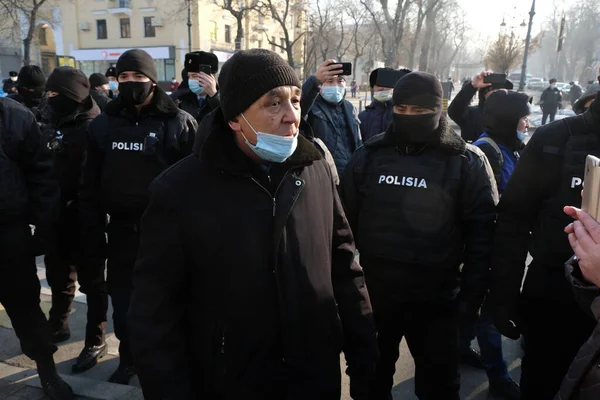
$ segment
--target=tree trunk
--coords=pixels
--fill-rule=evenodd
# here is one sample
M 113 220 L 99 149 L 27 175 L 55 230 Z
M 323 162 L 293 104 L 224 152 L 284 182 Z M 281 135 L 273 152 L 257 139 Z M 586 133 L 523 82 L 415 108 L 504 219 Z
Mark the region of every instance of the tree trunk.
M 418 16 L 417 24 L 415 29 L 414 36 L 410 43 L 409 51 L 408 66 L 410 69 L 414 68 L 414 64 L 416 55 L 416 50 L 419 37 L 421 33 L 424 17 Z
M 236 17 L 237 24 L 237 28 L 235 40 L 235 50 L 241 50 L 242 40 L 244 36 L 243 22 L 244 18 L 244 13 L 241 11 L 234 14 L 235 19 Z
M 419 64 L 418 66 L 420 71 L 428 71 L 428 65 L 429 57 L 431 42 L 433 34 L 433 27 L 431 21 L 428 15 L 426 24 L 426 28 L 423 40 L 421 47 L 421 51 L 419 60 Z
M 25 65 L 31 65 L 31 43 L 33 42 L 33 38 L 35 33 L 37 21 L 37 13 L 38 9 L 34 6 L 31 10 L 29 17 L 29 25 L 27 35 L 23 40 L 23 50 L 24 48 L 23 63 Z

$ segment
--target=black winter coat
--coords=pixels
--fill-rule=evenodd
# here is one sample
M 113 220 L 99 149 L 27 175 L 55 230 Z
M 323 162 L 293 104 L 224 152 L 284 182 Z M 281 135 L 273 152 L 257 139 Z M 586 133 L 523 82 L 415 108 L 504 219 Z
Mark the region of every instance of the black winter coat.
M 567 278 L 571 285 L 576 299 L 585 312 L 598 323 L 588 340 L 582 346 L 572 362 L 561 384 L 560 389 L 554 400 L 595 400 L 600 399 L 600 289 L 590 283 L 584 278 L 576 262 L 574 265 L 566 264 L 566 270 Z
M 598 147 L 586 149 L 580 143 L 575 150 L 578 154 L 577 163 L 567 169 L 566 163 L 575 162 L 573 153 L 565 160 L 571 133 L 565 122 L 572 119 L 584 119 L 589 127 L 589 134 L 582 131 L 581 135 L 596 135 L 600 127 L 600 119 L 595 119 L 589 110 L 583 115 L 568 118 L 539 128 L 528 142 L 499 202 L 492 260 L 492 285 L 488 302 L 499 311 L 517 314 L 520 307 L 521 296 L 566 304 L 572 303 L 571 290 L 564 278 L 563 263 L 573 255 L 563 228 L 573 220 L 561 211 L 565 205 L 580 206 L 585 154 L 592 151 L 598 153 Z M 523 281 L 528 252 L 534 258 Z
M 393 117 L 393 101 L 391 100 L 384 103 L 374 100 L 373 100 L 370 105 L 366 106 L 365 110 L 359 113 L 358 117 L 361 123 L 360 128 L 363 142 L 378 134 L 385 132 L 390 124 L 392 123 Z
M 168 167 L 191 153 L 197 126 L 196 121 L 187 113 L 179 109 L 163 90 L 156 86 L 151 104 L 141 110 L 139 115 L 129 112 L 118 97 L 107 105 L 105 112 L 98 116 L 89 126 L 87 151 L 82 173 L 82 182 L 79 196 L 83 233 L 83 241 L 88 257 L 104 257 L 105 235 L 105 217 L 107 213 L 113 216 L 118 215 L 136 222 L 141 216 L 149 201 L 147 190 L 152 180 Z M 153 146 L 149 138 L 152 132 L 157 139 Z
M 343 204 L 356 240 L 372 297 L 384 295 L 396 304 L 410 302 L 429 302 L 455 298 L 460 283 L 461 299 L 477 310 L 488 290 L 489 255 L 491 250 L 496 206 L 498 195 L 491 168 L 484 154 L 476 146 L 468 145 L 442 120 L 439 128 L 441 139 L 437 145 L 425 145 L 407 152 L 396 146 L 391 129 L 371 139 L 355 153 L 342 178 L 340 188 Z
M 152 184 L 150 204 L 142 219 L 140 252 L 134 272 L 134 288 L 129 314 L 132 343 L 138 371 L 146 399 L 244 399 L 249 400 L 340 399 L 339 352 L 344 349 L 352 382 L 364 382 L 374 369 L 376 346 L 370 305 L 361 267 L 354 261 L 354 240 L 343 211 L 326 161 L 307 139 L 300 136 L 297 151 L 283 164 L 272 164 L 268 174 L 240 150 L 219 110 L 209 116 L 212 129 L 199 154 L 193 154 L 161 174 Z M 354 393 L 355 399 L 367 399 L 366 394 Z M 202 290 L 188 290 L 190 285 L 199 286 Z
M 89 96 L 79 108 L 73 113 L 55 122 L 43 125 L 42 131 L 47 142 L 51 140 L 57 135 L 57 131 L 62 134 L 62 150 L 54 153 L 54 164 L 55 174 L 61 188 L 61 203 L 65 204 L 71 201 L 77 200 L 82 169 L 84 156 L 87 147 L 88 133 L 88 128 L 91 121 L 99 115 L 100 111 L 93 99 Z
M 20 104 L 10 99 L 0 98 L 0 223 L 24 220 L 39 227 L 47 227 L 55 218 L 56 205 L 60 192 L 58 185 L 53 175 L 53 164 L 52 155 L 46 146 L 35 118 L 29 110 Z
M 111 99 L 108 95 L 108 93 L 103 90 L 90 89 L 90 94 L 96 103 L 101 112 L 105 112 L 104 111 L 107 105 L 111 100 Z
M 470 106 L 473 96 L 479 91 L 471 85 L 470 81 L 463 85 L 463 87 L 449 105 L 448 110 L 448 116 L 461 128 L 461 136 L 465 141 L 472 142 L 476 141 L 483 132 L 483 118 L 484 100 L 480 100 L 480 104 L 476 106 Z

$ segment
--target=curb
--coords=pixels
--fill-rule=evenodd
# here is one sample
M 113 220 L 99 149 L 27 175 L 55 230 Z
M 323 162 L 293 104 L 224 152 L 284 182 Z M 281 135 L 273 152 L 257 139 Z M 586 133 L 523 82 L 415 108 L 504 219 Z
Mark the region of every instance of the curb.
M 94 400 L 143 400 L 144 398 L 141 389 L 134 387 L 67 375 L 60 375 L 72 388 L 76 396 L 80 398 Z M 35 370 L 14 367 L 0 362 L 0 381 L 6 381 L 11 383 L 18 384 L 41 389 L 40 380 Z

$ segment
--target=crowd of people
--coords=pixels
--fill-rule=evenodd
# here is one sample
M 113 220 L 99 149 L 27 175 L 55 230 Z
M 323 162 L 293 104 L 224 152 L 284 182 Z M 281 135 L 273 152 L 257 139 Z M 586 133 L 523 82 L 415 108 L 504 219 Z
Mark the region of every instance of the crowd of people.
M 119 365 L 108 380 L 125 385 L 137 374 L 146 399 L 339 399 L 341 395 L 340 352 L 344 352 L 353 400 L 391 400 L 400 342 L 405 338 L 415 363 L 415 393 L 420 400 L 459 399 L 461 362 L 486 370 L 490 391 L 502 399 L 567 400 L 598 398 L 600 378 L 594 373 L 600 341 L 589 307 L 598 315 L 599 224 L 579 209 L 586 155 L 600 156 L 600 103 L 592 88 L 572 103 L 579 115 L 548 124 L 528 136 L 532 98 L 514 90 L 510 80 L 487 84 L 485 71 L 464 85 L 448 109 L 448 116 L 461 127 L 457 135 L 443 113 L 443 85 L 435 76 L 420 71 L 379 69 L 369 75 L 373 101 L 359 114 L 345 96 L 356 88 L 335 60 L 325 60 L 303 84 L 294 71 L 277 53 L 258 49 L 239 51 L 220 68 L 216 55 L 201 51 L 186 54 L 181 84 L 173 77 L 170 96 L 158 86 L 154 60 L 142 49 L 123 52 L 114 67 L 88 77 L 72 67 L 58 67 L 46 78 L 38 66 L 23 67 L 8 98 L 0 99 L 0 300 L 10 317 L 24 354 L 35 361 L 45 394 L 52 399 L 73 399 L 72 389 L 57 373 L 53 357 L 57 344 L 70 339 L 69 318 L 77 281 L 88 300 L 84 347 L 72 366 L 74 374 L 92 369 L 107 352 L 106 331 L 108 300 L 112 302 L 114 331 L 119 341 Z M 523 341 L 524 352 L 520 385 L 511 379 L 502 351 L 502 336 Z M 53 299 L 48 321 L 41 310 L 35 256 L 43 254 Z M 391 73 L 398 78 L 390 84 L 378 78 Z M 551 92 L 543 100 L 547 108 L 556 96 Z M 570 262 L 565 265 L 575 251 L 581 262 Z M 533 259 L 524 275 L 528 252 Z M 480 104 L 470 106 L 476 93 Z M 480 351 L 471 346 L 476 337 Z

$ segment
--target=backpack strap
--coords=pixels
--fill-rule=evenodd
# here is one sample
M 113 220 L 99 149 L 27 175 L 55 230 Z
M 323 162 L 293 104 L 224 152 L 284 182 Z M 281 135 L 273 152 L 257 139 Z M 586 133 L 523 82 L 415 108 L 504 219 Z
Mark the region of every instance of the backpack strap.
M 492 147 L 498 156 L 500 167 L 501 169 L 504 165 L 504 158 L 501 150 L 498 145 L 491 137 L 487 136 L 486 137 L 482 137 L 477 140 L 474 144 L 475 145 L 478 143 L 486 143 Z

